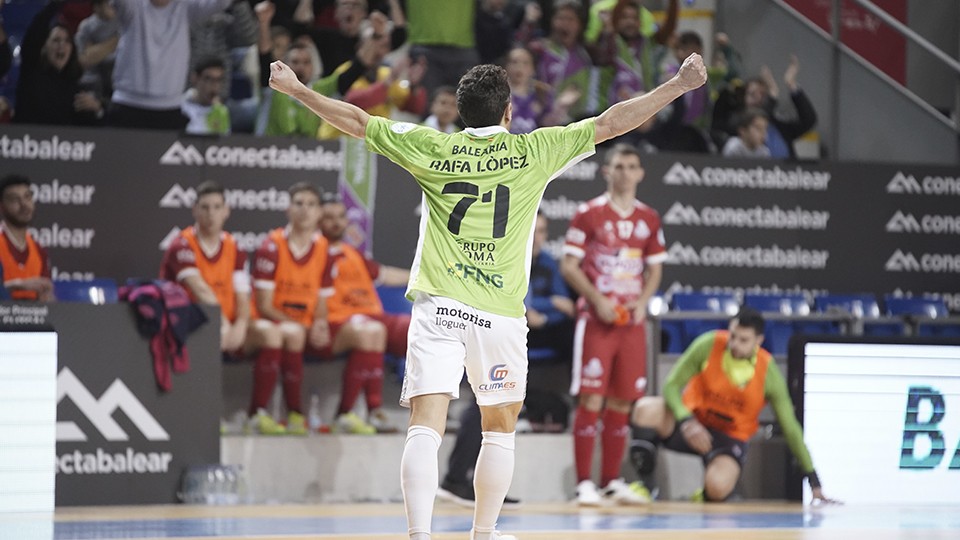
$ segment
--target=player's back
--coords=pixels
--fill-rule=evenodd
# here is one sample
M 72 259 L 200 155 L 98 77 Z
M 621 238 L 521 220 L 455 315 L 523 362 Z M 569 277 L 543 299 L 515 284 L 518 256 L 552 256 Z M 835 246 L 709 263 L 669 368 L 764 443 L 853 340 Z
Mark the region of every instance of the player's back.
M 422 216 L 420 241 L 412 269 L 411 289 L 451 297 L 485 310 L 509 316 L 522 316 L 530 263 L 530 250 L 535 215 L 547 183 L 575 163 L 593 153 L 594 130 L 592 120 L 565 127 L 540 129 L 529 134 L 515 135 L 500 126 L 472 128 L 453 134 L 444 134 L 430 128 L 372 118 L 367 130 L 368 146 L 409 170 L 423 190 L 425 206 Z

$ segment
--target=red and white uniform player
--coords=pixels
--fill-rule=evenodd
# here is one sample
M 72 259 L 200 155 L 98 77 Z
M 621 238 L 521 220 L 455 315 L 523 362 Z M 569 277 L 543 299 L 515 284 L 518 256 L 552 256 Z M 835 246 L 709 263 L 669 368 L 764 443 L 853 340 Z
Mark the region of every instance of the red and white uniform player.
M 644 325 L 646 304 L 640 305 L 644 270 L 649 265 L 659 265 L 668 259 L 659 214 L 654 210 L 636 199 L 631 212 L 623 212 L 613 207 L 605 194 L 583 204 L 571 222 L 565 241 L 563 253 L 580 259 L 580 267 L 600 294 L 613 301 L 617 307 L 617 322 L 605 323 L 597 312 L 597 308 L 582 297 L 578 301 L 578 319 L 576 329 L 572 393 L 576 395 L 581 393 L 611 395 L 632 401 L 642 397 L 646 383 L 646 334 Z
M 644 395 L 646 387 L 646 333 L 644 323 L 648 300 L 660 284 L 662 263 L 667 258 L 659 216 L 655 211 L 635 199 L 635 190 L 643 175 L 638 156 L 632 151 L 616 151 L 603 169 L 609 185 L 607 193 L 584 204 L 573 219 L 566 237 L 562 270 L 569 283 L 581 296 L 575 336 L 571 393 L 579 397 L 574 422 L 574 446 L 577 481 L 577 500 L 580 505 L 597 505 L 605 498 L 619 504 L 639 504 L 650 500 L 634 492 L 619 475 L 628 431 L 628 416 L 630 404 Z M 595 443 L 598 436 L 601 440 L 601 493 L 593 482 L 591 473 Z

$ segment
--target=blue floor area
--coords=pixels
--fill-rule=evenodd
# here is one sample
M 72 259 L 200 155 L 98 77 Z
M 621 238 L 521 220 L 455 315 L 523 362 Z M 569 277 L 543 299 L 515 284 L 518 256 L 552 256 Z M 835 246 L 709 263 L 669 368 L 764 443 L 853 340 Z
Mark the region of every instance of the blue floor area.
M 960 538 L 960 508 L 934 508 L 834 507 L 782 513 L 664 513 L 634 515 L 593 513 L 563 514 L 516 514 L 500 516 L 499 529 L 511 531 L 590 531 L 737 529 L 790 529 L 821 528 L 838 530 L 956 530 Z M 403 517 L 365 517 L 283 518 L 218 518 L 123 521 L 77 521 L 55 522 L 53 539 L 60 540 L 208 537 L 215 538 L 222 536 L 253 537 L 295 535 L 356 535 L 400 532 L 406 530 L 406 523 Z M 470 516 L 435 516 L 433 532 L 453 532 L 470 530 Z

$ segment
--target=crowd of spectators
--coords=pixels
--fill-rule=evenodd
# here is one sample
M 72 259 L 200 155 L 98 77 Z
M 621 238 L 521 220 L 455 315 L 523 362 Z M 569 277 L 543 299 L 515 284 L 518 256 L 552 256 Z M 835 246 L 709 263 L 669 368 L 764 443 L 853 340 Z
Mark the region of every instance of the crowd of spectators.
M 446 131 L 456 130 L 450 93 L 465 70 L 478 63 L 499 63 L 509 70 L 514 112 L 512 132 L 521 133 L 594 115 L 614 103 L 646 92 L 675 73 L 684 57 L 704 50 L 704 37 L 693 31 L 678 31 L 679 1 L 603 0 L 52 0 L 33 12 L 29 25 L 9 37 L 0 18 L 0 122 L 183 130 L 193 134 L 247 133 L 332 139 L 341 135 L 294 100 L 272 92 L 268 85 L 270 61 L 283 60 L 314 90 L 355 104 L 373 114 L 423 120 Z M 782 79 L 789 96 L 781 96 L 777 79 L 765 65 L 754 78 L 743 72 L 740 56 L 723 33 L 713 37 L 709 84 L 684 96 L 623 140 L 645 152 L 681 151 L 755 157 L 795 158 L 792 142 L 816 126 L 816 113 L 798 83 L 799 61 L 792 56 Z M 3 10 L 28 9 L 31 3 L 8 3 Z M 649 9 L 664 7 L 659 19 Z

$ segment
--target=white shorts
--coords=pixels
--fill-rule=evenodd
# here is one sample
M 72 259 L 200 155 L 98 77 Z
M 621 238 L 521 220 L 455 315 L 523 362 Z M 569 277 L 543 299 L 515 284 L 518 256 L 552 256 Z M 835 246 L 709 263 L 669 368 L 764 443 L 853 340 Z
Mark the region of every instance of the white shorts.
M 511 318 L 476 309 L 454 299 L 418 292 L 413 306 L 409 330 L 406 368 L 400 400 L 401 406 L 408 407 L 410 398 L 430 394 L 447 394 L 453 399 L 459 398 L 459 387 L 465 370 L 479 406 L 493 406 L 522 402 L 525 398 L 527 379 L 527 354 L 526 345 L 527 325 L 525 317 Z

